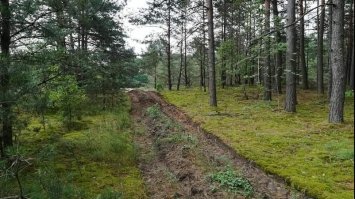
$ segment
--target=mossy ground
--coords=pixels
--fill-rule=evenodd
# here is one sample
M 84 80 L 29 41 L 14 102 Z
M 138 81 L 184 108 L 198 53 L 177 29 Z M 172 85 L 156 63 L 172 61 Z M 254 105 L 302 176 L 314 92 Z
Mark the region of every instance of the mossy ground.
M 354 198 L 354 97 L 347 97 L 345 107 L 345 123 L 338 125 L 328 123 L 328 103 L 325 96 L 319 96 L 312 91 L 299 91 L 297 113 L 291 114 L 283 111 L 284 95 L 274 96 L 273 102 L 265 102 L 261 100 L 244 100 L 242 88 L 218 89 L 218 108 L 210 108 L 208 102 L 208 94 L 196 89 L 188 89 L 180 91 L 166 92 L 162 93 L 165 99 L 181 108 L 192 117 L 194 121 L 201 123 L 203 128 L 219 137 L 233 148 L 240 154 L 255 162 L 266 170 L 283 177 L 294 187 L 300 190 L 304 190 L 311 195 L 318 198 L 345 199 Z M 247 88 L 248 95 L 255 97 L 259 91 L 255 88 Z
M 33 165 L 21 173 L 20 176 L 26 195 L 34 198 L 105 198 L 105 195 L 110 198 L 118 198 L 119 194 L 124 198 L 146 198 L 144 183 L 136 163 L 136 155 L 135 148 L 132 142 L 131 123 L 129 112 L 130 106 L 127 100 L 123 105 L 113 108 L 109 111 L 103 111 L 96 109 L 94 114 L 89 114 L 83 117 L 79 122 L 75 123 L 73 130 L 68 131 L 62 124 L 60 120 L 60 116 L 54 114 L 46 116 L 46 131 L 40 122 L 40 118 L 32 117 L 27 128 L 18 137 L 22 152 L 26 156 L 32 158 Z M 18 188 L 13 178 L 0 178 L 0 197 L 5 196 L 18 194 Z

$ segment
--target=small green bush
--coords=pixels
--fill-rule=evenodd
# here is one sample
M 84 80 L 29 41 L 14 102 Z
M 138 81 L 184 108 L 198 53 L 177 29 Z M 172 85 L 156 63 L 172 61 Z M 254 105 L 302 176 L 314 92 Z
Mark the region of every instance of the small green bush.
M 161 117 L 161 113 L 160 109 L 158 105 L 154 105 L 150 107 L 149 106 L 146 110 L 146 113 L 149 117 L 153 119 L 157 119 L 157 118 Z
M 164 90 L 164 86 L 161 84 L 157 84 L 156 89 L 159 93 L 160 92 Z
M 253 195 L 253 188 L 249 181 L 245 179 L 242 177 L 238 176 L 236 172 L 230 169 L 226 169 L 228 170 L 223 171 L 210 175 L 212 182 L 216 182 L 220 184 L 221 187 L 225 187 L 226 188 L 230 191 L 236 193 L 240 193 L 248 197 Z
M 60 179 L 55 173 L 52 169 L 47 169 L 39 169 L 38 172 L 38 176 L 42 187 L 46 193 L 47 197 L 50 199 L 60 199 L 64 197 L 64 187 L 63 183 Z
M 64 76 L 62 80 L 66 83 L 59 86 L 54 90 L 50 92 L 49 97 L 52 103 L 53 107 L 58 109 L 61 113 L 63 120 L 64 125 L 70 130 L 75 120 L 80 120 L 83 114 L 84 106 L 87 99 L 86 95 L 84 90 L 79 87 L 75 79 L 75 77 L 71 76 Z
M 353 90 L 349 90 L 345 92 L 346 97 L 354 97 L 354 91 Z

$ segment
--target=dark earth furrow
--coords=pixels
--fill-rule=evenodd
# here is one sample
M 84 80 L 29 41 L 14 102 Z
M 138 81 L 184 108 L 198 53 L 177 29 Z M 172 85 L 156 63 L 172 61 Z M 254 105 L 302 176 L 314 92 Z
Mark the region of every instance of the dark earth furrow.
M 136 129 L 141 129 L 136 133 L 135 140 L 139 148 L 140 156 L 139 161 L 142 172 L 150 198 L 238 198 L 273 198 L 277 199 L 300 198 L 307 198 L 304 194 L 290 188 L 285 181 L 278 177 L 265 172 L 252 162 L 240 156 L 226 144 L 213 135 L 204 130 L 179 109 L 163 100 L 159 93 L 148 91 L 135 90 L 128 92 L 132 102 L 132 111 L 131 113 L 136 124 Z M 231 168 L 239 173 L 243 177 L 249 181 L 253 188 L 253 195 L 251 196 L 244 193 L 236 193 L 218 186 L 218 184 L 211 181 L 211 174 L 227 168 Z M 162 112 L 160 116 L 151 118 L 148 113 L 152 106 Z

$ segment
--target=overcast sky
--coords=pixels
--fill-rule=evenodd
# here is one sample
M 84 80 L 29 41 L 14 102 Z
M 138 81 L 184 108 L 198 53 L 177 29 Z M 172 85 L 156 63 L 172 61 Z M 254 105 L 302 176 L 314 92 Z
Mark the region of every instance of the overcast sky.
M 159 32 L 159 29 L 157 28 L 146 26 L 137 26 L 133 25 L 128 22 L 128 18 L 131 16 L 137 15 L 138 14 L 140 9 L 143 8 L 147 7 L 147 3 L 145 3 L 149 0 L 128 0 L 127 5 L 123 11 L 124 28 L 128 37 L 126 41 L 127 41 L 128 46 L 134 48 L 135 53 L 139 54 L 146 49 L 146 45 L 142 44 L 141 42 L 150 34 Z

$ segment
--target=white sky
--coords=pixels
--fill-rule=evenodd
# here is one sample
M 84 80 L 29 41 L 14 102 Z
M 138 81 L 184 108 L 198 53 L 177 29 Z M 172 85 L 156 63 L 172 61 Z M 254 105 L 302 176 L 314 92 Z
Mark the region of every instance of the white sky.
M 147 1 L 149 0 L 127 0 L 127 6 L 124 8 L 123 13 L 123 21 L 124 19 L 123 26 L 128 38 L 126 39 L 128 47 L 132 47 L 134 49 L 135 53 L 140 54 L 146 49 L 147 45 L 141 43 L 147 36 L 151 34 L 160 32 L 161 30 L 158 28 L 151 27 L 147 26 L 137 26 L 129 23 L 128 19 L 129 17 L 137 15 L 140 9 L 142 8 L 146 8 L 147 6 Z

